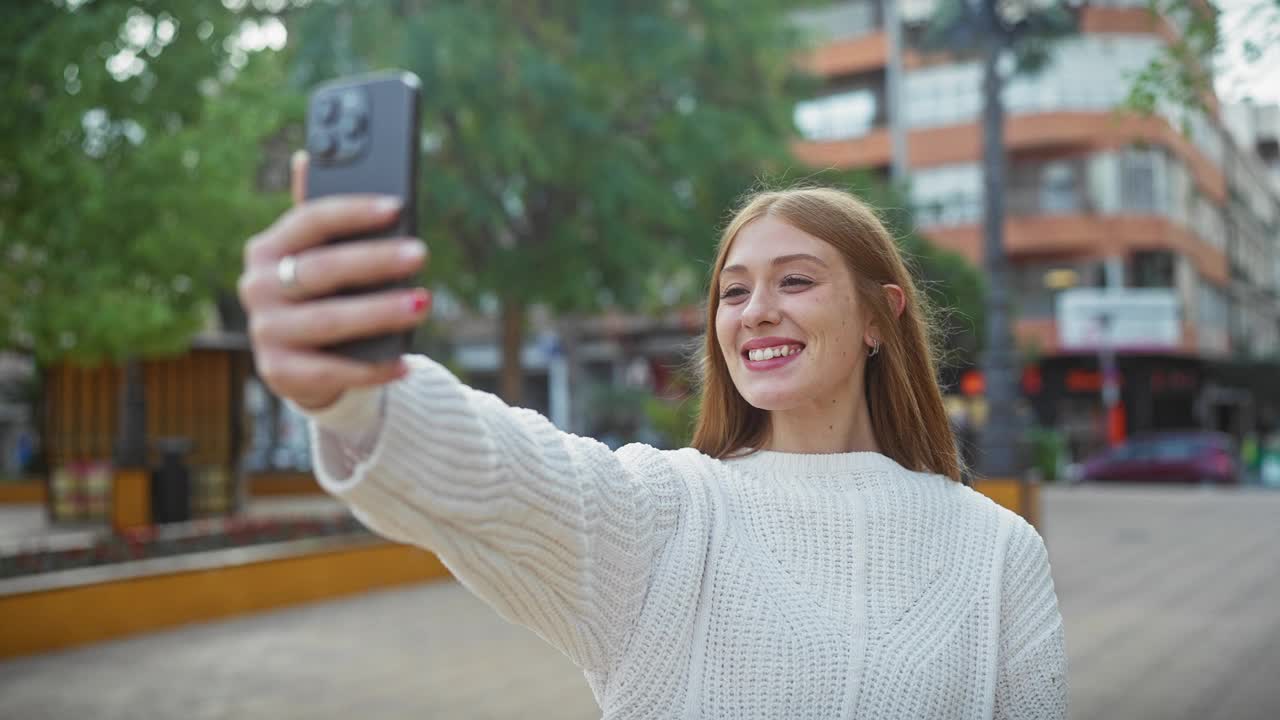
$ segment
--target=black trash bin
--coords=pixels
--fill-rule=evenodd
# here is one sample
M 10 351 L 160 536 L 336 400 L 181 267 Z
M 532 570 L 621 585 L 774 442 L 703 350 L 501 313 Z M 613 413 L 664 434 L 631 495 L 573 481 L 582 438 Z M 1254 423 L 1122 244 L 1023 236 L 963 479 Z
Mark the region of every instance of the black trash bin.
M 186 461 L 186 456 L 193 447 L 192 440 L 182 437 L 159 438 L 154 444 L 161 456 L 160 466 L 152 472 L 151 505 L 152 522 L 156 524 L 171 523 L 191 520 L 191 503 L 192 487 L 190 471 Z

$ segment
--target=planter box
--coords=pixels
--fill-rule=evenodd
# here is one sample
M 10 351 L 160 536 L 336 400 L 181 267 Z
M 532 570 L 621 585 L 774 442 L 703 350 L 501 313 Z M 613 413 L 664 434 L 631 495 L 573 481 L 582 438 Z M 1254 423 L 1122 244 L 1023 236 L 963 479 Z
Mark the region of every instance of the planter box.
M 0 659 L 54 650 L 186 624 L 353 594 L 369 590 L 447 577 L 448 572 L 434 555 L 414 547 L 388 543 L 368 534 L 310 539 L 212 551 L 18 577 L 0 581 L 0 613 L 6 628 L 0 635 Z

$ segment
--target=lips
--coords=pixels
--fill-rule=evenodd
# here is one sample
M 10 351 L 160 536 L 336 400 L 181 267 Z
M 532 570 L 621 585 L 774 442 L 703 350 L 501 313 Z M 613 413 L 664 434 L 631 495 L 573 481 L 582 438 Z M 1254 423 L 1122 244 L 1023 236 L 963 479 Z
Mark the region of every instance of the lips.
M 753 339 L 743 344 L 740 353 L 746 369 L 752 371 L 767 371 L 782 367 L 794 361 L 805 349 L 805 344 L 792 338 L 772 336 L 770 337 Z
M 780 336 L 767 336 L 769 337 L 757 338 L 748 341 L 741 346 L 740 353 L 745 359 L 750 350 L 762 349 L 771 347 L 798 346 L 803 349 L 804 343 L 798 340 L 792 338 Z

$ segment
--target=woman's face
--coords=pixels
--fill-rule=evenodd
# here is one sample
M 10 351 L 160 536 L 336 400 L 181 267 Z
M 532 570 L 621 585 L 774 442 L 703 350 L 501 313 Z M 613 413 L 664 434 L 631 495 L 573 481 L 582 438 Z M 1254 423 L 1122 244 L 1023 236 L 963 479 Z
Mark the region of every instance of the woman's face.
M 734 384 L 747 403 L 766 411 L 786 411 L 816 404 L 853 403 L 866 349 L 863 339 L 866 329 L 857 304 L 853 276 L 836 248 L 773 217 L 766 216 L 747 223 L 734 240 L 719 279 L 716 328 L 719 344 Z

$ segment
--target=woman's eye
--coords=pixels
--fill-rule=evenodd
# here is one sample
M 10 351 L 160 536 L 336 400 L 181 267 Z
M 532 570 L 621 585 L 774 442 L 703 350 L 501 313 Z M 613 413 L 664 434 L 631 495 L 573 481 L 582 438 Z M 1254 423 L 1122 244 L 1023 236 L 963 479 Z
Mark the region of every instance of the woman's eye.
M 733 287 L 721 292 L 720 299 L 729 299 L 746 293 L 746 289 L 739 287 Z
M 782 284 L 785 287 L 801 287 L 810 285 L 813 283 L 809 279 L 797 276 L 789 276 L 784 278 Z

